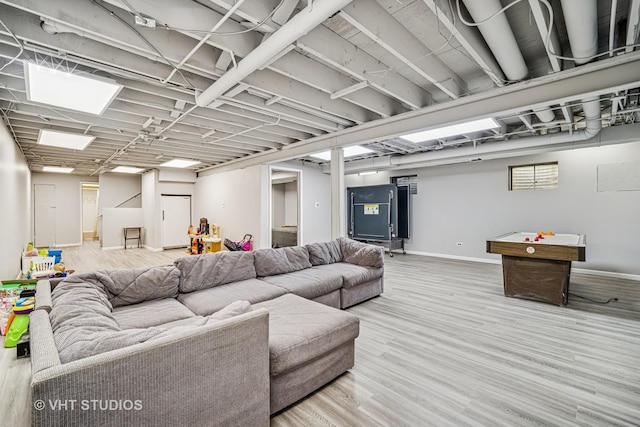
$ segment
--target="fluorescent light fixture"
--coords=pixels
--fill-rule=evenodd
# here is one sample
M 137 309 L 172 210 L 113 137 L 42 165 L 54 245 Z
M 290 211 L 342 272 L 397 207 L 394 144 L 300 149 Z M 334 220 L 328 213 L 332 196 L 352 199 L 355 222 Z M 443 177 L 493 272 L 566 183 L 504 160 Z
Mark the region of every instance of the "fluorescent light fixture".
M 30 101 L 98 115 L 102 114 L 124 86 L 118 84 L 113 80 L 98 76 L 78 73 L 73 74 L 27 62 L 25 62 L 26 91 L 27 97 Z
M 70 173 L 75 169 L 73 168 L 63 167 L 47 166 L 43 166 L 42 171 L 45 172 L 66 173 Z
M 91 135 L 70 133 L 50 130 L 48 129 L 41 129 L 39 134 L 37 144 L 77 150 L 84 150 L 90 143 L 94 141 L 96 137 Z
M 174 159 L 163 163 L 158 166 L 162 167 L 185 168 L 199 164 L 202 162 L 197 161 L 182 159 Z
M 343 149 L 345 158 L 369 153 L 373 152 L 373 150 L 360 146 L 351 146 Z M 331 152 L 329 151 L 313 154 L 309 155 L 322 160 L 329 161 L 331 158 Z
M 379 172 L 375 171 L 362 171 L 364 172 L 359 172 L 358 175 L 361 176 L 377 174 Z
M 416 143 L 469 133 L 478 131 L 491 129 L 500 127 L 498 123 L 492 118 L 487 118 L 443 127 L 404 135 L 400 135 L 400 138 Z
M 111 171 L 112 172 L 125 173 L 136 174 L 141 172 L 145 170 L 141 168 L 140 168 L 125 166 L 118 166 Z

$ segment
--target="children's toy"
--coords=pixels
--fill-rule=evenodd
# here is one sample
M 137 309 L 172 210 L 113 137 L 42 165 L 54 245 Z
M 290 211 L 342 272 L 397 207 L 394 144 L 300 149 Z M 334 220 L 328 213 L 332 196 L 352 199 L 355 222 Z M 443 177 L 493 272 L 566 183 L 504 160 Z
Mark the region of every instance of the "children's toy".
M 27 330 L 29 323 L 29 314 L 16 314 L 11 323 L 7 331 L 7 334 L 5 338 L 5 348 L 12 348 L 16 346 L 20 339 Z
M 242 240 L 233 242 L 229 239 L 224 239 L 224 244 L 227 249 L 231 251 L 251 251 L 252 247 L 252 234 L 245 234 Z

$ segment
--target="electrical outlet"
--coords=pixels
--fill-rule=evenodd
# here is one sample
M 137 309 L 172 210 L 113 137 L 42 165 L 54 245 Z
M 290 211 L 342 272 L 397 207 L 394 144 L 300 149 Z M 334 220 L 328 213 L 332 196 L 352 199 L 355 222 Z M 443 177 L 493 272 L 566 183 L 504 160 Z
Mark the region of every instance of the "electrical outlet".
M 463 243 L 461 242 L 456 242 L 456 246 L 458 247 L 462 247 L 463 245 Z
M 320 207 L 320 202 L 315 202 L 314 206 L 317 208 Z
M 223 208 L 225 208 L 225 203 L 226 202 L 222 201 L 221 206 Z

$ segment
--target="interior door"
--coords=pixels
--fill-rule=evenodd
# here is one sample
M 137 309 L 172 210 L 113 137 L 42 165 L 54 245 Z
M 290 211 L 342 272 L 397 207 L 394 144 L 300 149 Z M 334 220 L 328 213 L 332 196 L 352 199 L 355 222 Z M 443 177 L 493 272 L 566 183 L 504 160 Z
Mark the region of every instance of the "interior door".
M 55 227 L 56 216 L 55 185 L 51 184 L 34 184 L 34 245 L 37 247 L 50 247 L 55 245 L 56 241 L 56 225 Z
M 189 225 L 192 224 L 191 215 L 191 196 L 185 195 L 161 195 L 161 202 L 162 224 L 162 248 L 172 248 L 186 246 L 190 243 L 187 234 Z

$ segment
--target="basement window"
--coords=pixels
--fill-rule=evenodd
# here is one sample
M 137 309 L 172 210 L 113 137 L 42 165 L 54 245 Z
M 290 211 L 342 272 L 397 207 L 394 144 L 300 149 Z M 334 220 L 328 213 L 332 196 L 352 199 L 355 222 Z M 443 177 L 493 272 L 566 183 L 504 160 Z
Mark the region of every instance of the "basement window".
M 391 182 L 392 184 L 409 186 L 409 194 L 417 194 L 417 175 L 410 175 L 412 176 L 391 177 Z
M 509 191 L 524 190 L 554 189 L 558 187 L 558 162 L 538 164 L 515 166 L 509 166 Z

